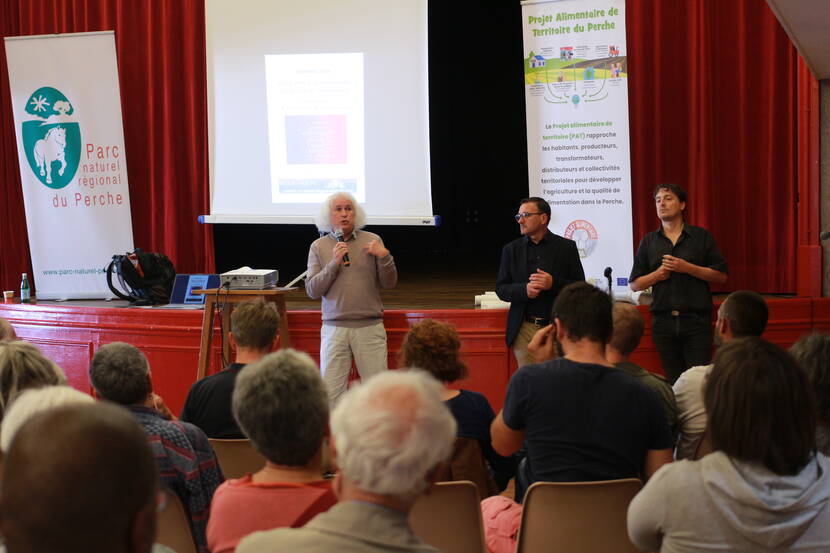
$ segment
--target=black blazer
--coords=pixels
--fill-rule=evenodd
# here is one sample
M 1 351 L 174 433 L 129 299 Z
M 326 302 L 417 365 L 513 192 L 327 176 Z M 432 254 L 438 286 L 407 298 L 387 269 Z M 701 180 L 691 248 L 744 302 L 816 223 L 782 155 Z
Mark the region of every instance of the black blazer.
M 524 320 L 526 305 L 529 300 L 526 289 L 530 274 L 527 267 L 527 237 L 523 236 L 503 246 L 496 290 L 498 297 L 504 301 L 511 302 L 508 317 L 506 333 L 506 344 L 511 347 Z M 575 242 L 552 233 L 548 231 L 541 255 L 540 268 L 553 276 L 553 289 L 540 293 L 537 299 L 546 303 L 549 311 L 560 290 L 568 284 L 578 281 L 585 281 L 584 272 Z

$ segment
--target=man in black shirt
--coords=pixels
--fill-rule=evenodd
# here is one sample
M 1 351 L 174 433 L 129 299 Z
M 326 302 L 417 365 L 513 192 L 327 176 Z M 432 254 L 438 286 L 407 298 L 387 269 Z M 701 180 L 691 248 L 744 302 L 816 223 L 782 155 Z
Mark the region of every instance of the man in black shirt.
M 595 481 L 633 477 L 648 478 L 662 465 L 671 461 L 673 440 L 659 397 L 655 392 L 605 359 L 605 347 L 613 332 L 611 300 L 605 292 L 584 282 L 571 284 L 563 289 L 554 303 L 554 323 L 536 335 L 528 348 L 540 358 L 549 359 L 554 356 L 554 345 L 560 343 L 564 357 L 521 367 L 510 379 L 503 407 L 491 425 L 492 447 L 501 455 L 510 455 L 524 445 L 528 453 L 517 474 L 516 497 L 520 501 L 526 487 L 536 481 Z
M 551 233 L 548 229 L 551 217 L 551 209 L 547 201 L 537 196 L 521 200 L 519 210 L 515 217 L 523 236 L 503 247 L 496 289 L 499 298 L 510 303 L 506 333 L 506 344 L 513 349 L 519 367 L 533 361 L 527 354 L 527 345 L 537 331 L 550 323 L 550 313 L 554 300 L 561 289 L 571 283 L 584 280 L 584 272 L 575 242 Z
M 686 203 L 686 192 L 676 184 L 659 184 L 654 191 L 657 212 L 662 227 L 645 235 L 638 248 L 628 283 L 633 291 L 640 291 L 652 287 L 652 337 L 662 361 L 663 370 L 672 385 L 683 371 L 693 366 L 709 364 L 711 358 L 712 338 L 710 282 L 724 283 L 728 277 L 727 265 L 711 234 L 704 229 L 687 224 L 683 216 Z
M 274 304 L 258 298 L 238 304 L 231 315 L 231 330 L 229 334 L 230 345 L 236 352 L 235 361 L 224 370 L 194 383 L 188 395 L 180 417 L 182 421 L 194 424 L 203 430 L 209 438 L 234 439 L 245 438 L 231 412 L 231 404 L 235 381 L 240 370 L 247 364 L 255 362 L 267 354 L 277 345 L 280 318 Z

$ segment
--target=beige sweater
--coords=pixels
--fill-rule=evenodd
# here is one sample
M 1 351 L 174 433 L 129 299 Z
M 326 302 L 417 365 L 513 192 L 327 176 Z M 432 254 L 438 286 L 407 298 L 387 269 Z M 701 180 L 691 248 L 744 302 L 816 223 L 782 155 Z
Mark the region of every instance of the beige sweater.
M 308 296 L 313 299 L 322 298 L 322 319 L 325 324 L 350 327 L 362 327 L 377 323 L 383 316 L 383 307 L 379 290 L 393 288 L 397 282 L 397 273 L 392 254 L 380 258 L 367 254 L 363 248 L 373 240 L 381 240 L 379 236 L 367 231 L 361 230 L 354 233 L 348 242 L 349 250 L 350 266 L 345 266 L 334 262 L 332 250 L 336 244 L 336 239 L 330 234 L 322 237 L 313 242 L 309 250 L 308 265 L 308 273 L 305 286 Z

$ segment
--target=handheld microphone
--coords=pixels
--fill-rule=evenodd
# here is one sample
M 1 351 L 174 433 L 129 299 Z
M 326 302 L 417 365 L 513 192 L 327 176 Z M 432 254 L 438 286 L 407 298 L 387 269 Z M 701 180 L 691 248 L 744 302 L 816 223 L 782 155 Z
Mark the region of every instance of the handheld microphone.
M 607 278 L 608 282 L 608 293 L 613 299 L 612 280 L 612 269 L 610 266 L 605 268 L 604 272 L 604 276 Z
M 344 242 L 343 237 L 343 232 L 341 229 L 337 229 L 334 234 L 336 238 L 337 242 Z M 343 258 L 343 263 L 345 267 L 350 267 L 350 261 L 348 253 L 346 253 Z

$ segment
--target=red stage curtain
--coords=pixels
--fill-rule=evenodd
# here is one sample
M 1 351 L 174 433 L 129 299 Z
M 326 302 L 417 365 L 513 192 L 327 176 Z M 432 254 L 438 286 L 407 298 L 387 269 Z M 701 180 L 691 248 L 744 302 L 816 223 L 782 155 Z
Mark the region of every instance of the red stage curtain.
M 206 73 L 203 0 L 178 0 L 167 2 L 123 0 L 18 0 L 2 2 L 0 29 L 5 36 L 114 30 L 120 77 L 124 133 L 135 245 L 145 250 L 165 252 L 172 260 L 179 272 L 213 271 L 214 266 L 213 236 L 210 227 L 196 222 L 197 215 L 210 212 L 207 163 Z M 0 64 L 0 155 L 4 159 L 0 195 L 5 200 L 0 208 L 0 282 L 4 289 L 17 287 L 21 273 L 30 266 L 12 117 L 4 50 Z M 84 71 L 94 84 L 96 68 L 89 67 Z M 100 261 L 103 267 L 108 260 L 106 256 Z M 68 239 L 83 240 L 69 235 Z
M 7 65 L 3 41 L 0 40 L 0 286 L 4 290 L 15 289 L 19 286 L 21 273 L 26 271 L 31 275 L 31 268 L 22 193 L 17 155 L 16 137 L 13 116 L 9 107 L 11 103 Z M 19 20 L 17 2 L 0 2 L 0 32 L 4 36 L 19 35 Z
M 640 0 L 627 3 L 627 29 L 630 79 L 632 184 L 635 248 L 643 234 L 659 226 L 651 193 L 658 182 L 676 182 L 688 190 L 686 215 L 691 224 L 705 227 L 713 233 L 730 266 L 730 281 L 718 289 L 731 290 L 746 288 L 762 292 L 787 293 L 796 292 L 797 214 L 797 141 L 798 79 L 814 80 L 807 70 L 799 72 L 800 57 L 767 5 L 756 0 L 666 1 Z

